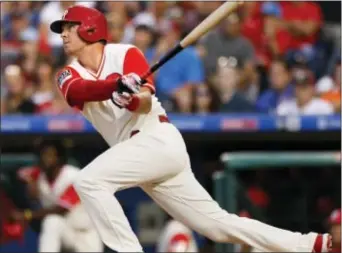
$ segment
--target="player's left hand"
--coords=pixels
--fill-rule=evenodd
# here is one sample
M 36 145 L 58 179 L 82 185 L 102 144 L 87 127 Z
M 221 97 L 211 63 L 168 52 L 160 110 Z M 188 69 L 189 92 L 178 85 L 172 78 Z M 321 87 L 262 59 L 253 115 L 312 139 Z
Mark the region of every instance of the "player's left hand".
M 132 94 L 131 94 L 127 92 L 122 92 L 114 91 L 112 95 L 112 99 L 113 103 L 121 109 L 126 107 L 131 103 L 132 99 Z
M 138 75 L 134 73 L 129 73 L 129 74 L 121 76 L 118 80 L 118 91 L 121 93 L 125 92 L 134 94 L 139 93 L 142 81 L 139 75 Z

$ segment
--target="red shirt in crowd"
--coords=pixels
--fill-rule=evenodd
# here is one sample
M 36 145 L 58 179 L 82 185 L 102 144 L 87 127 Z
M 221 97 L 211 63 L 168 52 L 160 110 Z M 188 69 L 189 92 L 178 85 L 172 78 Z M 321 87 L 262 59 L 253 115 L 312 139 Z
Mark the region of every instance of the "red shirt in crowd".
M 270 63 L 272 58 L 272 54 L 269 46 L 270 40 L 265 36 L 264 27 L 264 17 L 261 12 L 261 2 L 255 2 L 254 7 L 250 9 L 249 13 L 245 16 L 241 25 L 241 31 L 244 37 L 250 40 L 254 47 L 256 51 L 256 55 L 259 61 L 263 63 L 267 67 Z M 290 48 L 291 42 L 291 38 L 289 34 L 285 30 L 278 28 L 275 35 L 275 38 L 279 54 L 282 55 Z
M 297 2 L 298 3 L 289 2 L 281 2 L 282 10 L 282 16 L 284 20 L 289 21 L 317 21 L 321 26 L 322 20 L 322 12 L 318 4 L 311 1 Z M 314 44 L 317 40 L 318 35 L 318 31 L 313 34 L 309 36 L 303 37 L 298 37 L 292 36 L 291 43 L 291 48 L 297 49 L 306 44 Z

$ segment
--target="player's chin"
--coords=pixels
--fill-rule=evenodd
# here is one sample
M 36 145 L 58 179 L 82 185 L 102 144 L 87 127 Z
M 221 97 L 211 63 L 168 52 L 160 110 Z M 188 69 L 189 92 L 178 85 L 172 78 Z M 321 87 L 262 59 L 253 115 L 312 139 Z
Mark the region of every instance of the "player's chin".
M 67 56 L 71 56 L 75 54 L 75 51 L 70 49 L 64 49 L 64 51 Z
M 64 51 L 67 55 L 71 55 L 75 52 L 72 52 L 75 50 L 71 50 L 73 49 L 69 47 L 71 46 L 65 45 L 64 45 L 63 49 L 64 47 Z

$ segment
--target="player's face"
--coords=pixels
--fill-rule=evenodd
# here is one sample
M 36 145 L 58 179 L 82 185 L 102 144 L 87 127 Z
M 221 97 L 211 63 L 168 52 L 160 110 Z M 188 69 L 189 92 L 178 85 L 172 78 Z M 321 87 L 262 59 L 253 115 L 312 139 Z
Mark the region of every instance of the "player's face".
M 78 24 L 71 23 L 67 23 L 63 25 L 62 30 L 61 37 L 63 41 L 63 46 L 66 54 L 71 55 L 76 55 L 81 52 L 84 47 L 86 46 L 86 42 L 82 40 L 79 36 L 77 32 L 77 30 L 79 26 Z
M 59 163 L 58 154 L 57 150 L 53 147 L 52 147 L 48 146 L 50 147 L 45 147 L 41 152 L 40 156 L 41 164 L 42 169 L 46 172 L 44 173 L 51 173 L 52 171 L 58 164 Z

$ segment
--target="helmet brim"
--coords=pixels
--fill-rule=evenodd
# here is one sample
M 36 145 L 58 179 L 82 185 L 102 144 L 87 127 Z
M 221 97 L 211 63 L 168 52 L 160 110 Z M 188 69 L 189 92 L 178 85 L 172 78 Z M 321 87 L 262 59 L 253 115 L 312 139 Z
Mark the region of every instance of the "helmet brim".
M 60 34 L 62 33 L 62 28 L 64 24 L 69 23 L 80 23 L 75 21 L 69 20 L 58 20 L 51 23 L 50 28 L 53 32 Z
M 58 21 L 54 21 L 52 24 L 51 22 L 50 29 L 54 32 L 60 34 L 62 33 L 62 28 L 63 24 L 67 23 L 67 21 L 65 20 L 57 20 Z

